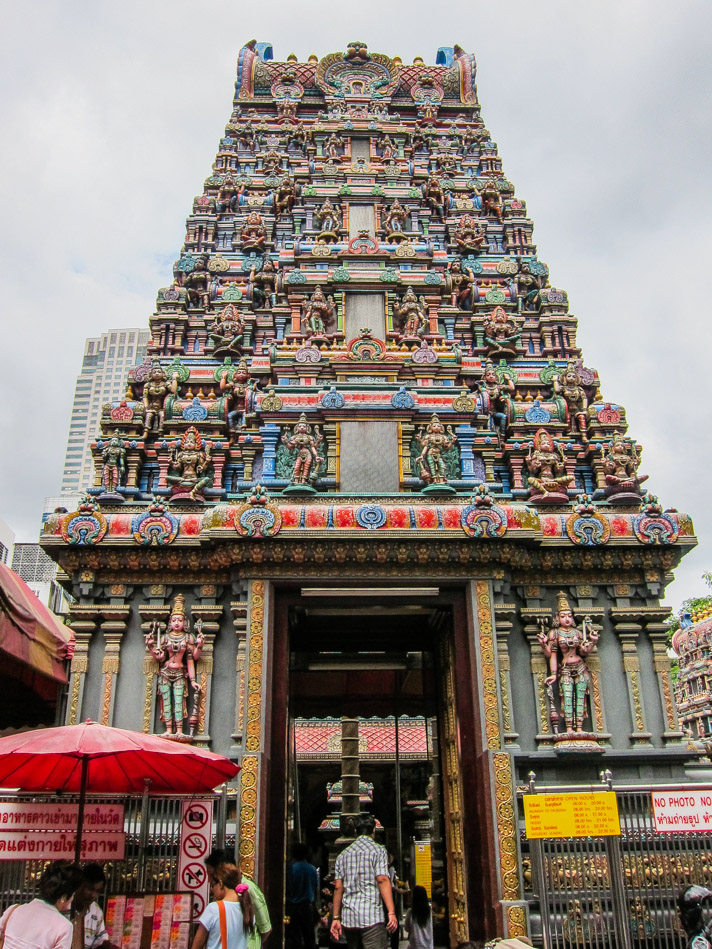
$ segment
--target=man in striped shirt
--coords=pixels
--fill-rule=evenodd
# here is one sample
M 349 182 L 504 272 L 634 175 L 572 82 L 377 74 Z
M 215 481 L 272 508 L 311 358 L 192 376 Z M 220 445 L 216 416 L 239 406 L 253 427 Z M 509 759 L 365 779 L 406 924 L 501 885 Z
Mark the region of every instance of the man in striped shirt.
M 362 814 L 355 821 L 357 839 L 337 857 L 335 868 L 335 883 L 331 935 L 334 942 L 338 942 L 343 932 L 349 949 L 388 949 L 387 931 L 392 933 L 398 926 L 388 869 L 388 861 L 386 848 L 374 842 L 375 820 L 371 814 Z M 388 913 L 388 924 L 383 923 L 383 903 Z

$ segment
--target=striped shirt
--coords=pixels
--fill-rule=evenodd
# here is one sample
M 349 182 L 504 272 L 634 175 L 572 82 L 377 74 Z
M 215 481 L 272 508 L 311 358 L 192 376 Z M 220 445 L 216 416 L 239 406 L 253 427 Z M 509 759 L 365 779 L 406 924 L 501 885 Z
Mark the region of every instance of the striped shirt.
M 376 843 L 370 836 L 362 835 L 338 856 L 335 865 L 335 877 L 343 882 L 344 889 L 342 902 L 341 921 L 345 928 L 365 928 L 384 922 L 384 913 L 382 900 L 376 876 L 388 877 L 388 860 L 386 848 Z

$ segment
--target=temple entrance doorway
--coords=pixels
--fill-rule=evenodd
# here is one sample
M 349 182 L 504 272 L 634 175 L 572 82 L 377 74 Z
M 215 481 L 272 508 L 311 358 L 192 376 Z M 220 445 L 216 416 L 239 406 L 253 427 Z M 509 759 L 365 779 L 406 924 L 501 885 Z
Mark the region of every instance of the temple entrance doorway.
M 281 847 L 288 860 L 294 844 L 303 844 L 322 881 L 321 916 L 328 917 L 328 892 L 336 857 L 352 832 L 351 819 L 360 812 L 370 812 L 377 820 L 376 840 L 389 850 L 397 883 L 396 907 L 403 920 L 415 885 L 425 886 L 432 905 L 435 946 L 453 946 L 467 938 L 478 938 L 484 926 L 487 879 L 487 833 L 478 817 L 473 682 L 462 594 L 444 594 L 437 588 L 390 591 L 306 589 L 277 596 L 275 650 L 283 659 L 275 665 L 273 675 L 285 673 L 287 702 L 282 734 L 286 737 L 284 768 L 284 818 Z M 321 945 L 328 945 L 328 928 L 319 927 Z M 278 845 L 273 820 L 270 850 Z M 288 642 L 280 644 L 280 629 Z

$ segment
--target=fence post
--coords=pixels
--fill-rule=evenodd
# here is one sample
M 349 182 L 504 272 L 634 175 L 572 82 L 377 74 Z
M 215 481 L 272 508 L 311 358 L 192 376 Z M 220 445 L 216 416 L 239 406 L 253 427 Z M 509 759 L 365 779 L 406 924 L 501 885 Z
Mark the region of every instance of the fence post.
M 626 904 L 625 887 L 620 841 L 620 837 L 604 837 L 608 861 L 614 919 L 616 926 L 619 949 L 632 949 L 632 941 Z M 605 770 L 600 773 L 601 783 L 607 786 L 609 791 L 613 790 L 612 774 L 610 770 Z
M 150 826 L 149 809 L 149 793 L 151 784 L 151 780 L 147 778 L 144 782 L 144 789 L 142 798 L 139 841 L 137 884 L 139 892 L 145 891 L 146 861 L 146 853 L 148 842 Z
M 551 925 L 549 909 L 549 899 L 543 852 L 543 847 L 541 839 L 533 839 L 529 841 L 533 884 L 533 895 L 538 896 L 539 902 L 543 944 L 544 949 L 551 949 Z M 529 794 L 536 794 L 535 774 L 532 770 L 529 774 Z

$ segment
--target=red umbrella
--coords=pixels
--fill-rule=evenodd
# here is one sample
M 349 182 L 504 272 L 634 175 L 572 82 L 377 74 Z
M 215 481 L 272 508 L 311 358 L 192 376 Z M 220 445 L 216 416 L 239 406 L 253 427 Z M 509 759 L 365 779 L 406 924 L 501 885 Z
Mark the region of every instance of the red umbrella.
M 101 725 L 88 721 L 79 725 L 39 729 L 0 738 L 0 787 L 12 787 L 27 791 L 75 791 L 80 793 L 76 853 L 79 860 L 85 793 L 134 793 L 143 791 L 149 779 L 152 792 L 197 793 L 209 791 L 238 774 L 239 767 L 228 759 L 208 751 L 168 739 Z

